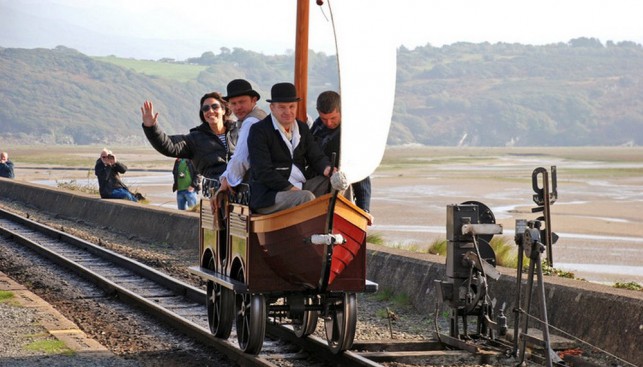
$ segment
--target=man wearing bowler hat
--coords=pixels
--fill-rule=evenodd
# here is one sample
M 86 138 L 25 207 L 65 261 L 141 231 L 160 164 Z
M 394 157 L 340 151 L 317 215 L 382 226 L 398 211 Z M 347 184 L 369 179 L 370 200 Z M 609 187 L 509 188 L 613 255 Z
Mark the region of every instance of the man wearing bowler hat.
M 250 207 L 254 211 L 263 215 L 299 205 L 329 191 L 329 177 L 332 172 L 330 161 L 315 141 L 306 123 L 296 119 L 298 97 L 294 84 L 285 82 L 274 84 L 271 90 L 270 115 L 252 126 L 248 139 L 251 178 L 250 183 L 251 192 Z M 306 166 L 310 166 L 319 175 L 306 180 L 304 171 Z
M 237 119 L 235 131 L 238 131 L 237 143 L 234 154 L 228 162 L 225 172 L 220 177 L 220 190 L 225 191 L 230 190 L 243 182 L 250 165 L 247 140 L 251 126 L 266 117 L 266 112 L 256 105 L 260 97 L 259 93 L 254 90 L 249 82 L 243 79 L 236 79 L 227 84 L 227 96 L 222 98 L 227 101 L 229 106 Z

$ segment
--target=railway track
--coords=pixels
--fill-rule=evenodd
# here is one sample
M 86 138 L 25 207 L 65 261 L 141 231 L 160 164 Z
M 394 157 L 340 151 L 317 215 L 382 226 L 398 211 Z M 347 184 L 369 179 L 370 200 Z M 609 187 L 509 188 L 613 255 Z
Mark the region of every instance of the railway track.
M 150 267 L 112 251 L 58 230 L 2 210 L 0 214 L 0 233 L 15 242 L 71 270 L 94 283 L 111 295 L 115 295 L 121 300 L 134 305 L 190 337 L 216 349 L 236 363 L 247 366 L 286 366 L 309 365 L 313 360 L 322 365 L 355 366 L 379 366 L 388 362 L 409 362 L 432 357 L 459 359 L 472 354 L 464 351 L 447 351 L 437 342 L 355 342 L 354 349 L 361 352 L 350 351 L 336 355 L 329 352 L 325 340 L 312 336 L 305 338 L 297 338 L 290 328 L 270 323 L 267 328 L 268 337 L 262 352 L 259 356 L 245 354 L 239 348 L 233 335 L 227 340 L 216 338 L 210 333 L 204 303 L 206 296 L 205 291 L 173 278 Z M 480 353 L 482 361 L 487 357 Z
M 352 350 L 336 355 L 329 353 L 326 341 L 313 335 L 305 338 L 297 338 L 290 328 L 271 323 L 267 325 L 267 337 L 263 352 L 258 356 L 243 353 L 238 347 L 234 333 L 227 341 L 214 337 L 209 329 L 204 303 L 206 296 L 205 291 L 169 276 L 148 266 L 112 251 L 58 230 L 30 220 L 7 211 L 0 210 L 0 232 L 5 237 L 75 272 L 99 286 L 109 295 L 115 295 L 121 300 L 134 305 L 193 339 L 213 348 L 233 361 L 243 366 L 296 366 L 311 365 L 358 366 L 381 366 L 393 363 L 397 366 L 408 364 L 416 365 L 442 363 L 453 365 L 467 366 L 488 363 L 496 365 L 511 365 L 511 359 L 505 355 L 509 345 L 499 344 L 459 349 L 447 348 L 437 340 L 413 341 L 355 341 Z M 533 354 L 530 363 L 542 364 L 542 359 Z

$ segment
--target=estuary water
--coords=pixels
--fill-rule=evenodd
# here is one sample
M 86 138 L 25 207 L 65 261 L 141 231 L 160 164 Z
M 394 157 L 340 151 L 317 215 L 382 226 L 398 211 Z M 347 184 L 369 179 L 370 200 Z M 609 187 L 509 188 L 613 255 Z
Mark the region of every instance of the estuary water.
M 417 251 L 424 251 L 434 242 L 445 238 L 446 206 L 472 200 L 482 202 L 491 209 L 497 222 L 503 225 L 503 238 L 512 244 L 516 219 L 535 220 L 532 183 L 533 169 L 543 167 L 550 171 L 552 165 L 557 167 L 557 197 L 551 208 L 551 229 L 561 237 L 553 247 L 554 267 L 574 273 L 576 277 L 603 283 L 626 282 L 634 281 L 643 284 L 643 177 L 627 175 L 593 174 L 602 170 L 642 170 L 643 162 L 606 163 L 584 160 L 567 160 L 563 158 L 514 155 L 467 159 L 436 163 L 425 157 L 413 158 L 416 164 L 399 169 L 392 169 L 382 166 L 371 176 L 373 185 L 371 208 L 375 221 L 369 232 L 383 238 L 387 245 Z M 126 184 L 145 195 L 151 204 L 171 209 L 176 208 L 175 194 L 171 192 L 172 176 L 170 170 L 140 171 L 131 168 L 124 177 Z M 30 182 L 52 186 L 69 179 L 57 176 Z M 85 174 L 85 178 L 74 178 L 81 185 L 95 185 L 95 177 Z

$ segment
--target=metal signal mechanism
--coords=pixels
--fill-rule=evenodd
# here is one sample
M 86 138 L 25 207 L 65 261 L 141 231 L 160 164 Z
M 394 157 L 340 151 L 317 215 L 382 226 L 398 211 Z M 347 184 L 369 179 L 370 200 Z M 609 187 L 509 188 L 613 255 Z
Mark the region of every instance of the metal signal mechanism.
M 536 168 L 532 174 L 533 200 L 538 206 L 532 209 L 532 213 L 543 212 L 543 215 L 534 220 L 516 219 L 515 232 L 515 241 L 518 246 L 518 259 L 514 325 L 514 342 L 513 355 L 519 358 L 521 366 L 524 362 L 526 349 L 528 342 L 540 344 L 545 352 L 545 360 L 547 367 L 562 361 L 551 348 L 543 274 L 542 254 L 546 252 L 546 264 L 553 267 L 552 245 L 557 241 L 558 236 L 551 231 L 551 217 L 550 206 L 557 200 L 556 167 L 551 166 L 551 186 L 549 180 L 549 175 L 546 169 L 542 167 Z M 539 302 L 542 332 L 542 339 L 528 333 L 534 281 L 534 276 L 537 277 L 537 294 Z M 523 309 L 522 296 L 522 287 L 526 285 L 522 283 L 523 255 L 529 260 L 529 265 L 525 305 L 526 309 Z M 542 186 L 537 185 L 539 176 L 541 177 Z
M 447 237 L 446 280 L 436 282 L 439 302 L 446 302 L 451 309 L 450 316 L 450 335 L 438 335 L 441 341 L 458 347 L 462 347 L 462 340 L 479 336 L 494 337 L 494 331 L 503 336 L 507 330 L 507 324 L 503 306 L 500 311 L 497 321 L 493 321 L 493 310 L 495 303 L 489 295 L 488 277 L 497 281 L 501 274 L 495 269 L 496 263 L 495 253 L 489 244 L 494 234 L 501 234 L 503 229 L 501 225 L 495 223 L 495 218 L 491 210 L 485 205 L 479 202 L 471 201 L 456 205 L 447 205 Z M 476 334 L 468 334 L 468 316 L 475 316 L 477 321 Z

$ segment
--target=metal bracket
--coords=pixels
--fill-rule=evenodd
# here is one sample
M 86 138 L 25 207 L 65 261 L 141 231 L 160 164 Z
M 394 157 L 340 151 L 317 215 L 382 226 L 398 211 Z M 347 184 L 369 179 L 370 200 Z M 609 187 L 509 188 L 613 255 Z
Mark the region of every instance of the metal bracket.
M 482 235 L 486 235 L 503 234 L 503 228 L 501 224 L 464 224 L 462 227 L 462 234 Z
M 343 244 L 347 242 L 341 234 L 315 234 L 310 237 L 310 243 L 316 245 L 330 245 Z

